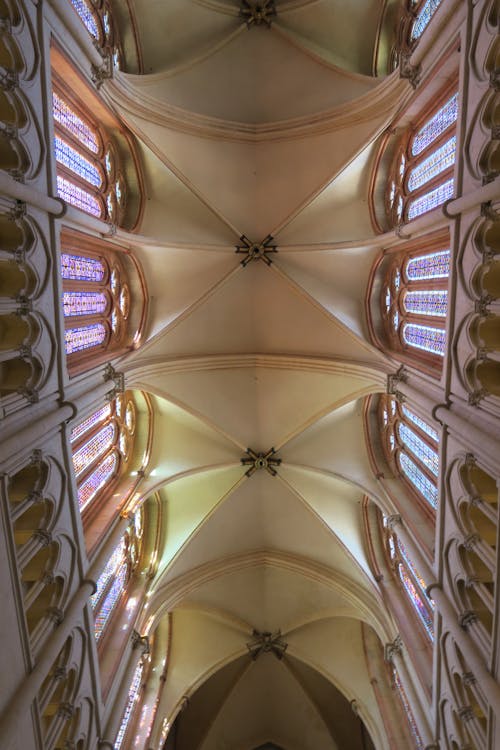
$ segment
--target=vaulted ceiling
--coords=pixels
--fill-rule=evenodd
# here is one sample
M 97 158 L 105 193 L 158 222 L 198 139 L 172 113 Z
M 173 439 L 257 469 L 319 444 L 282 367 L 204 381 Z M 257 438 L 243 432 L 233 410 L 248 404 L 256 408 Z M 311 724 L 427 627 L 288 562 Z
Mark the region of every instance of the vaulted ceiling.
M 172 721 L 186 695 L 192 700 L 178 727 L 180 750 L 222 748 L 249 750 L 270 742 L 287 750 L 361 748 L 361 730 L 347 704 L 354 699 L 377 747 L 385 747 L 380 716 L 365 655 L 367 632 L 384 641 L 393 629 L 368 563 L 361 508 L 365 495 L 377 501 L 377 483 L 370 469 L 363 426 L 364 397 L 383 390 L 391 364 L 369 341 L 365 313 L 365 290 L 377 250 L 368 205 L 370 176 L 379 139 L 407 97 L 409 86 L 395 74 L 374 77 L 386 2 L 376 0 L 277 0 L 272 26 L 243 23 L 237 3 L 224 0 L 129 0 L 140 54 L 138 62 L 132 42 L 124 51 L 131 73 L 119 72 L 102 90 L 137 138 L 144 171 L 145 208 L 133 250 L 143 265 L 150 297 L 150 316 L 145 345 L 127 361 L 127 385 L 153 394 L 154 443 L 141 490 L 145 496 L 157 491 L 163 507 L 163 533 L 157 573 L 146 613 L 152 630 L 171 611 L 172 639 L 162 711 Z M 282 661 L 270 651 L 251 662 L 246 649 L 254 631 L 280 633 L 288 648 Z M 248 448 L 280 458 L 276 476 L 262 467 L 249 476 L 241 460 Z M 258 245 L 270 235 L 278 251 L 253 260 L 234 251 L 242 235 Z

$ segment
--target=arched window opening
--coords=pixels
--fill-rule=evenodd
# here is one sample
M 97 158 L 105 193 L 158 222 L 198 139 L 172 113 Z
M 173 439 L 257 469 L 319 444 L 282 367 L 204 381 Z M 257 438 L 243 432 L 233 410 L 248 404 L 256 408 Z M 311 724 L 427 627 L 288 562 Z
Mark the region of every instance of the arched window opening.
M 436 208 L 454 195 L 454 179 L 453 175 L 456 152 L 456 125 L 458 114 L 458 102 L 457 83 L 439 97 L 436 105 L 423 113 L 414 126 L 407 127 L 398 148 L 390 170 L 386 195 L 386 209 L 390 223 L 394 226 L 413 219 Z
M 418 41 L 424 32 L 441 3 L 441 0 L 411 0 L 411 14 L 414 19 L 411 25 L 410 34 L 410 43 L 414 43 Z
M 127 259 L 124 254 L 112 249 L 104 243 L 73 232 L 63 231 L 61 238 L 62 305 L 65 324 L 65 347 L 70 374 L 91 367 L 125 350 L 133 345 L 137 332 L 132 322 L 130 282 L 126 264 Z
M 125 470 L 131 455 L 135 431 L 135 408 L 132 395 L 127 392 L 117 396 L 114 400 L 97 410 L 74 428 L 70 437 L 73 456 L 73 463 L 78 491 L 78 502 L 80 511 L 84 512 L 100 498 L 107 494 L 118 478 Z
M 392 679 L 394 688 L 397 694 L 407 721 L 412 736 L 414 741 L 416 750 L 424 750 L 425 746 L 422 739 L 405 690 L 394 664 L 392 667 Z
M 383 445 L 387 460 L 395 472 L 401 476 L 418 497 L 424 500 L 427 506 L 435 510 L 437 506 L 438 494 L 437 482 L 439 473 L 439 457 L 438 453 L 439 435 L 437 431 L 405 404 L 401 405 L 391 396 L 382 396 L 380 400 L 379 415 Z
M 429 639 L 434 641 L 434 603 L 426 596 L 426 589 L 427 585 L 408 553 L 404 545 L 397 537 L 395 533 L 386 526 L 384 519 L 384 524 L 389 555 L 392 565 L 409 601 L 416 613 Z
M 53 70 L 53 96 L 54 146 L 57 174 L 57 186 L 59 196 L 72 205 L 97 218 L 120 225 L 123 219 L 126 205 L 127 189 L 124 172 L 116 143 L 103 126 L 91 113 L 88 108 L 74 93 L 70 93 L 57 74 Z
M 95 632 L 96 642 L 100 641 L 103 635 L 127 589 L 128 584 L 139 560 L 142 540 L 143 522 L 143 512 L 141 508 L 135 514 L 133 522 L 123 536 L 110 557 L 96 584 L 96 590 L 90 600 L 95 619 Z
M 142 659 L 137 666 L 133 676 L 132 682 L 130 686 L 127 701 L 121 722 L 114 745 L 115 750 L 120 750 L 123 744 L 124 739 L 130 724 L 139 700 L 142 684 L 144 669 L 144 662 Z
M 71 4 L 83 23 L 89 34 L 98 46 L 105 51 L 110 53 L 113 57 L 114 64 L 118 65 L 121 58 L 121 54 L 119 42 L 110 5 L 108 0 L 98 0 L 97 2 L 88 0 L 70 0 Z

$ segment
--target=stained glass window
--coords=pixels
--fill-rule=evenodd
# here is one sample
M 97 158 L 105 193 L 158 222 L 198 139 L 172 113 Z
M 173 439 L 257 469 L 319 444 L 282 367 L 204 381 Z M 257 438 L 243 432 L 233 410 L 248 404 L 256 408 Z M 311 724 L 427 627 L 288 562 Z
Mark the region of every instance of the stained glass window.
M 398 434 L 405 448 L 406 448 L 418 458 L 420 462 L 424 465 L 437 477 L 438 472 L 438 455 L 436 451 L 428 445 L 429 444 L 419 437 L 414 430 L 405 423 L 401 421 L 398 425 Z
M 411 258 L 406 262 L 405 270 L 409 281 L 416 281 L 448 278 L 450 269 L 450 250 L 444 250 L 438 252 L 421 254 L 415 257 Z
M 55 121 L 60 124 L 63 128 L 74 136 L 78 142 L 88 149 L 92 153 L 97 154 L 100 149 L 100 140 L 97 132 L 86 122 L 55 92 L 53 94 L 53 113 Z
M 55 136 L 55 152 L 57 161 L 79 176 L 91 185 L 98 188 L 102 185 L 102 177 L 98 168 L 92 162 L 87 159 L 79 152 L 59 137 Z
M 401 406 L 404 416 L 406 417 L 430 437 L 437 442 L 439 441 L 439 437 L 438 432 L 434 429 L 426 422 L 417 415 L 410 410 L 406 405 Z
M 406 569 L 401 564 L 399 567 L 399 572 L 400 578 L 410 601 L 413 607 L 419 616 L 430 638 L 433 639 L 433 621 L 424 603 L 420 594 L 414 584 Z
M 425 1 L 419 10 L 411 32 L 411 39 L 416 40 L 420 38 L 439 6 L 442 0 L 425 0 Z
M 128 695 L 126 706 L 114 745 L 115 750 L 120 750 L 131 718 L 133 714 L 135 706 L 138 700 L 140 691 L 144 666 L 140 661 L 134 673 L 134 674 Z
M 95 619 L 95 634 L 97 642 L 100 639 L 111 616 L 121 597 L 125 590 L 128 576 L 128 567 L 126 561 L 119 566 L 113 577 L 111 585 L 103 600 Z
M 58 174 L 57 179 L 58 195 L 69 203 L 89 214 L 94 216 L 100 218 L 102 214 L 102 208 L 98 200 L 92 194 L 71 182 Z
M 409 702 L 407 696 L 396 669 L 394 667 L 393 672 L 394 683 L 405 714 L 407 719 L 411 734 L 414 741 L 416 750 L 424 750 L 424 744 L 421 737 Z
M 63 293 L 63 309 L 65 317 L 84 315 L 92 315 L 104 313 L 108 303 L 107 296 L 103 293 L 69 291 Z
M 450 140 L 435 150 L 432 154 L 422 161 L 409 171 L 408 188 L 411 193 L 425 184 L 453 165 L 455 161 L 456 139 L 454 135 Z
M 421 127 L 412 140 L 411 150 L 412 156 L 417 156 L 431 145 L 449 128 L 457 121 L 458 115 L 458 93 L 455 93 L 451 98 L 446 101 L 430 119 Z
M 436 485 L 432 482 L 414 461 L 405 453 L 401 452 L 399 455 L 399 459 L 402 471 L 411 484 L 418 490 L 434 509 L 437 507 L 437 498 L 438 494 Z
M 77 476 L 81 473 L 83 469 L 91 465 L 96 459 L 109 450 L 115 440 L 116 430 L 114 423 L 108 423 L 101 428 L 90 437 L 73 455 L 73 464 L 75 472 Z
M 104 592 L 107 588 L 110 582 L 115 576 L 119 568 L 125 563 L 126 555 L 126 551 L 125 536 L 123 536 L 108 561 L 102 573 L 99 577 L 96 584 L 96 590 L 90 599 L 92 608 L 95 611 L 100 602 Z
M 83 22 L 91 36 L 98 40 L 99 38 L 99 34 L 98 27 L 95 16 L 88 3 L 83 0 L 70 0 L 71 3 Z
M 86 419 L 84 420 L 71 431 L 71 443 L 75 442 L 92 428 L 96 427 L 111 416 L 111 404 L 106 404 L 105 406 L 96 411 Z
M 447 290 L 432 290 L 424 291 L 408 291 L 403 298 L 405 310 L 410 313 L 425 315 L 429 315 L 441 317 L 446 317 L 447 311 Z
M 62 278 L 81 281 L 90 281 L 101 282 L 105 276 L 105 266 L 103 262 L 97 259 L 78 255 L 74 255 L 66 253 L 62 253 L 61 258 L 61 270 Z
M 90 475 L 80 486 L 78 490 L 78 495 L 79 507 L 81 511 L 94 499 L 97 494 L 109 481 L 113 476 L 116 470 L 118 463 L 116 453 L 112 453 L 107 456 L 98 465 Z
M 76 328 L 70 328 L 65 330 L 65 349 L 67 354 L 71 354 L 75 352 L 94 347 L 105 343 L 107 332 L 105 326 L 100 323 L 96 323 Z
M 417 348 L 440 356 L 444 356 L 445 352 L 446 335 L 444 330 L 425 325 L 405 323 L 402 330 L 402 335 L 404 342 Z
M 408 218 L 413 219 L 441 205 L 447 200 L 453 196 L 454 188 L 454 179 L 449 179 L 444 183 L 416 198 L 408 202 Z

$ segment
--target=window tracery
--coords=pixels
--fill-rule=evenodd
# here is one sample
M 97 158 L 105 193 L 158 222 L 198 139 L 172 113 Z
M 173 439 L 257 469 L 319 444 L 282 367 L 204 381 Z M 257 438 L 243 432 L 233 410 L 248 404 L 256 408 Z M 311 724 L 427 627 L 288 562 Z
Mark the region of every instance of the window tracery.
M 108 0 L 70 0 L 71 4 L 83 23 L 88 32 L 97 45 L 102 49 L 110 52 L 113 56 L 114 61 L 117 65 L 121 57 L 121 51 L 112 12 Z
M 54 145 L 57 173 L 57 186 L 59 196 L 72 205 L 97 218 L 118 224 L 122 222 L 125 210 L 127 189 L 124 175 L 116 144 L 107 131 L 93 117 L 81 101 L 67 91 L 58 75 L 53 71 L 53 95 Z
M 141 660 L 138 664 L 134 673 L 131 685 L 128 694 L 127 701 L 122 719 L 114 745 L 115 750 L 120 750 L 136 706 L 139 698 L 144 670 L 144 662 Z
M 450 271 L 451 253 L 448 242 L 440 239 L 426 240 L 426 246 L 409 251 L 396 252 L 388 265 L 383 282 L 381 296 L 381 313 L 386 338 L 392 350 L 425 361 L 434 369 L 441 366 L 446 350 L 446 320 L 448 309 L 448 280 Z
M 427 584 L 415 565 L 403 544 L 392 530 L 388 528 L 384 518 L 384 523 L 387 545 L 391 564 L 405 592 L 407 598 L 417 615 L 429 639 L 434 641 L 434 604 L 426 595 Z
M 77 482 L 79 507 L 81 512 L 85 510 L 106 492 L 123 471 L 130 457 L 135 431 L 135 416 L 127 420 L 126 414 L 135 415 L 135 408 L 131 394 L 127 392 L 117 396 L 113 401 L 97 410 L 73 429 L 70 437 L 73 456 L 73 465 Z
M 438 100 L 438 104 L 421 116 L 414 127 L 410 126 L 405 130 L 395 156 L 389 176 L 386 194 L 386 208 L 389 220 L 393 226 L 416 218 L 436 208 L 453 196 L 454 188 L 453 172 L 456 154 L 456 124 L 458 116 L 458 95 L 456 82 L 454 87 L 446 91 Z
M 419 40 L 441 3 L 441 0 L 411 0 L 411 12 L 414 19 L 411 26 L 410 35 L 410 42 L 415 42 Z
M 395 398 L 391 396 L 383 396 L 380 400 L 380 422 L 383 444 L 387 459 L 392 468 L 401 476 L 416 494 L 426 502 L 427 506 L 436 509 L 438 496 L 437 481 L 439 470 L 439 457 L 438 452 L 439 436 L 436 430 L 407 406 L 398 404 Z
M 70 372 L 78 365 L 86 361 L 95 364 L 95 352 L 118 352 L 127 344 L 128 324 L 130 309 L 130 296 L 128 275 L 118 252 L 110 250 L 102 244 L 93 246 L 92 241 L 82 238 L 75 242 L 76 236 L 68 233 L 63 233 L 61 240 L 61 271 L 63 291 L 62 300 L 65 323 L 65 346 Z

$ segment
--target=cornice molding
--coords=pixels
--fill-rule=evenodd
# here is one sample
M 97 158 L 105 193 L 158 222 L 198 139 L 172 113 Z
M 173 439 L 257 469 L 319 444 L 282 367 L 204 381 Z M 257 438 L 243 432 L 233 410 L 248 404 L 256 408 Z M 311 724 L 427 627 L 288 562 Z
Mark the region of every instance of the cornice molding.
M 104 98 L 119 112 L 168 128 L 188 134 L 223 140 L 254 142 L 284 140 L 325 134 L 360 123 L 373 120 L 385 114 L 392 114 L 403 106 L 411 91 L 405 81 L 401 81 L 396 71 L 367 93 L 355 99 L 328 110 L 291 119 L 260 124 L 251 124 L 221 119 L 193 112 L 168 104 L 144 92 L 150 82 L 150 76 L 133 76 L 117 72 L 112 80 L 105 81 L 101 89 Z

